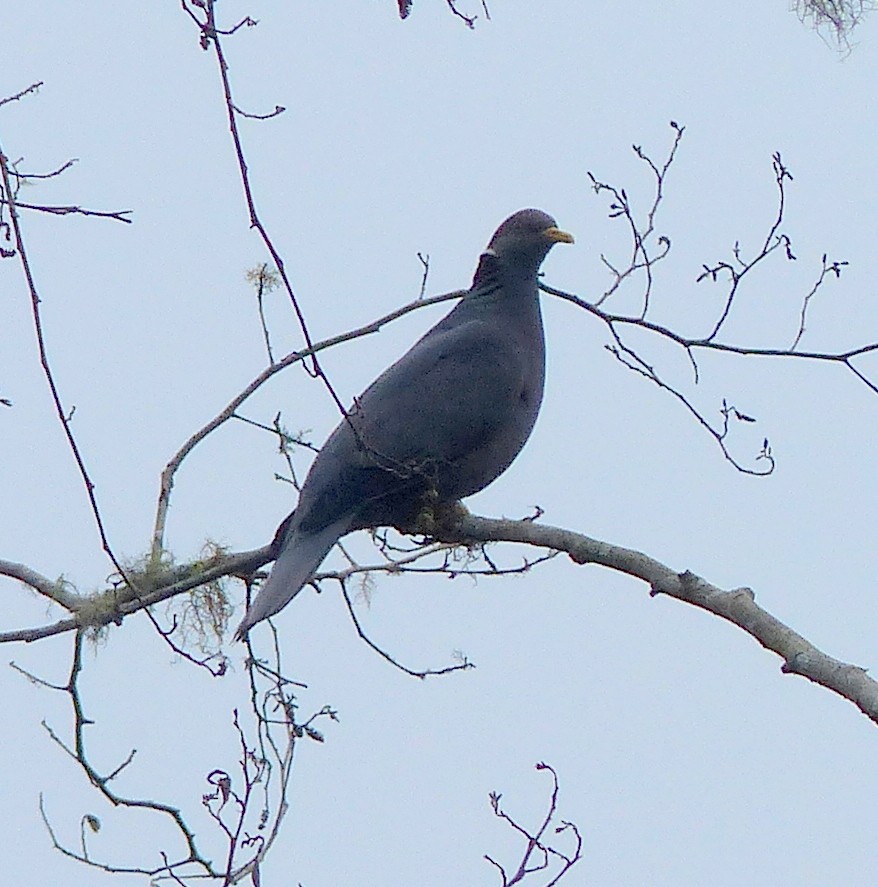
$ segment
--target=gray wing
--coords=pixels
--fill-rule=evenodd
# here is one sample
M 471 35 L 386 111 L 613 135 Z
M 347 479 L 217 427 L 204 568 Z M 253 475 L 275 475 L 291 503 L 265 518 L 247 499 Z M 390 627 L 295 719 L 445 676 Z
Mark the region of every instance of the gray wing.
M 342 422 L 315 459 L 298 507 L 302 525 L 314 529 L 336 523 L 343 515 L 351 516 L 351 528 L 392 523 L 404 517 L 413 500 L 432 484 L 442 499 L 453 500 L 476 492 L 497 477 L 520 451 L 533 426 L 542 396 L 542 350 L 533 358 L 511 337 L 486 320 L 473 319 L 443 329 L 435 328 L 386 371 L 360 396 L 348 421 Z
M 457 461 L 482 448 L 514 422 L 521 396 L 527 386 L 524 361 L 511 340 L 486 321 L 473 320 L 421 341 L 373 383 L 360 399 L 356 414 L 358 423 L 377 449 L 384 449 L 399 458 L 433 455 L 451 461 Z

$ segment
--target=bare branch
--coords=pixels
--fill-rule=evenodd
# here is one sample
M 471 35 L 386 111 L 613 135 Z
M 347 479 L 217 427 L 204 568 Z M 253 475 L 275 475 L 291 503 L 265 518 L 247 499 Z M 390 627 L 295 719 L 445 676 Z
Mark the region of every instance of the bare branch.
M 878 682 L 869 677 L 865 669 L 832 658 L 758 605 L 750 588 L 724 590 L 688 571 L 679 572 L 641 552 L 606 543 L 575 532 L 526 521 L 493 520 L 457 512 L 455 525 L 435 534 L 441 541 L 514 541 L 567 552 L 576 564 L 598 564 L 649 583 L 651 595 L 664 594 L 703 609 L 736 625 L 766 648 L 783 659 L 782 673 L 799 675 L 834 692 L 853 703 L 871 720 L 878 724 Z
M 295 313 L 306 347 L 290 359 L 289 363 L 302 362 L 311 375 L 321 380 L 342 417 L 347 419 L 347 410 L 321 366 L 317 356 L 319 350 L 312 341 L 302 308 L 292 286 L 280 253 L 260 218 L 257 210 L 242 142 L 237 125 L 237 112 L 233 98 L 228 64 L 219 36 L 233 33 L 243 25 L 256 25 L 249 17 L 230 30 L 224 31 L 216 25 L 214 0 L 200 0 L 193 2 L 183 1 L 183 9 L 199 28 L 201 46 L 206 50 L 212 47 L 216 58 L 225 102 L 229 129 L 233 144 L 251 227 L 256 229 L 272 260 Z M 151 550 L 153 560 L 158 561 L 162 554 L 167 513 L 174 475 L 181 461 L 200 440 L 230 417 L 222 414 L 188 441 L 163 470 Z M 265 376 L 251 391 L 244 393 L 242 400 L 282 367 L 274 364 Z M 307 366 L 303 360 L 310 357 Z
M 417 256 L 422 265 L 423 271 L 419 295 L 418 299 L 423 299 L 425 296 L 430 267 L 430 258 L 429 254 L 424 254 L 418 252 Z
M 42 816 L 55 848 L 71 858 L 108 872 L 123 872 L 147 874 L 152 876 L 191 864 L 196 866 L 210 876 L 218 876 L 209 861 L 202 856 L 196 846 L 194 834 L 186 823 L 179 809 L 173 806 L 157 801 L 124 796 L 112 790 L 108 784 L 132 761 L 134 750 L 129 754 L 123 762 L 108 774 L 103 775 L 96 770 L 89 760 L 85 738 L 84 728 L 95 723 L 85 715 L 79 690 L 78 682 L 82 671 L 82 649 L 85 633 L 81 630 L 74 636 L 73 657 L 67 685 L 60 689 L 69 696 L 74 716 L 72 749 L 44 722 L 44 726 L 52 739 L 74 759 L 92 784 L 113 806 L 150 810 L 171 818 L 186 847 L 186 855 L 175 861 L 158 866 L 118 867 L 96 862 L 89 857 L 84 841 L 86 832 L 82 831 L 83 849 L 81 853 L 66 848 L 57 838 L 46 813 L 42 798 L 40 807 Z
M 93 629 L 120 622 L 124 617 L 159 603 L 204 584 L 227 576 L 248 577 L 272 559 L 271 546 L 230 555 L 218 555 L 206 566 L 202 563 L 194 569 L 187 565 L 169 573 L 170 577 L 183 576 L 135 595 L 127 586 L 89 597 L 77 596 L 76 617 L 36 628 L 0 632 L 0 643 L 23 642 L 29 643 L 84 627 Z M 152 577 L 149 581 L 156 582 L 158 577 L 147 572 L 142 577 Z
M 68 215 L 72 214 L 111 219 L 131 225 L 133 220 L 125 217 L 132 214 L 134 210 L 116 211 L 100 211 L 87 209 L 76 206 L 58 206 L 40 205 L 16 201 L 15 205 L 17 208 L 57 215 Z M 0 197 L 0 204 L 9 205 L 9 201 Z
M 29 94 L 37 92 L 44 84 L 43 80 L 34 83 L 17 93 L 13 95 L 0 99 L 0 106 L 11 102 L 18 101 Z
M 261 372 L 218 414 L 188 439 L 167 464 L 162 473 L 152 545 L 152 558 L 160 557 L 164 544 L 164 536 L 170 499 L 176 472 L 189 453 L 214 430 L 233 417 L 240 406 L 264 384 L 283 369 L 321 351 L 347 341 L 378 332 L 387 324 L 411 312 L 427 306 L 463 296 L 466 291 L 459 290 L 424 299 L 418 299 L 368 324 L 314 344 L 310 348 L 291 353 Z
M 652 255 L 650 241 L 655 233 L 655 223 L 658 210 L 664 198 L 664 184 L 670 168 L 674 161 L 685 130 L 683 126 L 671 120 L 670 125 L 674 133 L 674 140 L 665 160 L 659 165 L 637 145 L 632 146 L 635 155 L 649 167 L 655 180 L 653 199 L 647 211 L 644 223 L 638 222 L 626 191 L 598 180 L 592 172 L 587 172 L 595 194 L 609 193 L 610 197 L 609 214 L 610 219 L 622 218 L 628 226 L 632 241 L 632 253 L 626 267 L 620 271 L 605 255 L 600 258 L 613 277 L 612 285 L 594 303 L 599 306 L 616 293 L 622 285 L 640 271 L 644 272 L 643 306 L 640 319 L 645 318 L 649 308 L 653 282 L 653 266 L 668 256 L 671 247 L 670 240 L 665 236 L 658 237 L 655 246 L 656 252 Z
M 28 259 L 12 185 L 8 160 L 0 145 L 0 175 L 6 200 L 9 206 L 11 223 L 15 236 L 15 245 L 31 299 L 32 315 L 41 365 L 50 390 L 55 411 L 80 474 L 97 528 L 103 550 L 121 575 L 125 574 L 110 545 L 94 490 L 94 485 L 85 464 L 83 456 L 72 431 L 70 417 L 65 410 L 49 362 L 40 311 L 40 301 Z
M 225 31 L 217 27 L 215 16 L 215 0 L 205 0 L 196 4 L 203 14 L 203 21 L 193 10 L 188 10 L 191 17 L 200 27 L 202 46 L 206 49 L 213 47 L 218 66 L 226 108 L 229 128 L 233 143 L 251 226 L 257 231 L 273 261 L 295 313 L 310 357 L 311 373 L 321 379 L 342 415 L 346 411 L 317 359 L 304 314 L 286 271 L 283 259 L 258 214 L 243 147 L 237 124 L 237 114 L 233 97 L 228 65 L 219 36 L 234 33 L 242 24 L 255 25 L 254 20 L 246 19 L 231 30 Z
M 465 514 L 463 509 L 448 512 L 455 517 L 446 525 L 437 525 L 434 535 L 438 541 L 468 545 L 478 542 L 500 541 L 519 542 L 568 553 L 577 564 L 596 563 L 637 578 L 649 584 L 653 594 L 662 593 L 711 612 L 733 623 L 784 660 L 782 669 L 785 673 L 798 674 L 837 693 L 852 702 L 878 724 L 878 683 L 868 676 L 864 669 L 833 659 L 755 603 L 751 589 L 724 590 L 687 571 L 679 572 L 642 553 L 591 538 L 573 531 L 539 524 L 533 521 L 496 520 Z M 198 577 L 147 594 L 118 608 L 119 616 L 132 612 L 152 601 L 165 599 L 210 578 L 229 574 L 228 563 L 249 564 L 271 556 L 267 548 L 231 557 Z M 77 628 L 75 619 L 46 628 L 1 634 L 0 641 L 33 640 Z
M 383 659 L 407 675 L 423 679 L 429 676 L 439 676 L 462 670 L 467 670 L 476 666 L 464 656 L 461 663 L 439 669 L 413 670 L 404 665 L 369 638 L 357 617 L 344 580 L 340 580 L 341 589 L 350 617 L 361 640 Z
M 474 29 L 477 16 L 467 16 L 458 9 L 456 4 L 456 0 L 445 0 L 450 10 L 453 14 L 464 22 L 469 29 Z
M 792 350 L 788 348 L 764 348 L 720 342 L 701 337 L 687 337 L 676 332 L 668 327 L 632 316 L 609 313 L 573 294 L 540 282 L 540 289 L 549 294 L 570 302 L 593 314 L 609 325 L 632 325 L 651 331 L 689 350 L 716 351 L 744 356 L 796 358 L 818 361 L 845 363 L 853 371 L 854 367 L 849 364 L 854 359 L 878 351 L 878 342 L 869 343 L 843 351 L 833 352 Z
M 234 111 L 241 116 L 248 119 L 261 120 L 267 120 L 285 113 L 286 108 L 277 104 L 273 111 L 262 114 L 258 114 L 244 111 L 233 104 Z
M 810 290 L 803 299 L 798 330 L 789 351 L 795 351 L 806 329 L 806 317 L 810 302 L 830 274 L 834 275 L 837 280 L 840 276 L 843 268 L 849 264 L 845 261 L 838 261 L 828 262 L 825 252 L 822 257 L 822 268 L 819 276 Z
M 256 290 L 257 300 L 257 306 L 261 329 L 263 333 L 269 365 L 274 363 L 274 357 L 271 345 L 269 332 L 264 311 L 264 296 L 277 288 L 280 283 L 276 271 L 265 263 L 263 263 L 255 268 L 248 271 L 246 276 L 249 283 L 253 285 Z
M 501 806 L 502 795 L 496 792 L 490 792 L 489 799 L 494 815 L 525 839 L 525 847 L 517 869 L 511 876 L 507 874 L 506 869 L 487 854 L 484 858 L 500 872 L 502 887 L 512 887 L 523 882 L 528 876 L 542 872 L 550 877 L 544 887 L 554 887 L 582 857 L 582 838 L 576 825 L 563 819 L 554 829 L 555 834 L 570 831 L 574 837 L 574 851 L 567 854 L 551 846 L 544 838 L 556 815 L 559 790 L 559 783 L 556 771 L 548 764 L 541 762 L 534 766 L 539 771 L 547 771 L 552 775 L 553 785 L 547 811 L 538 828 L 532 833 L 510 816 Z M 551 861 L 560 863 L 560 870 L 553 874 L 549 870 Z
M 69 611 L 75 611 L 81 599 L 79 595 L 67 591 L 62 581 L 53 581 L 23 564 L 0 559 L 0 574 L 17 579 L 30 587 L 45 597 L 57 603 Z
M 727 273 L 731 282 L 725 305 L 713 329 L 706 337 L 706 341 L 712 341 L 719 332 L 729 315 L 741 282 L 749 273 L 777 249 L 783 247 L 788 260 L 795 260 L 788 236 L 778 233 L 784 218 L 786 196 L 785 183 L 794 179 L 782 162 L 780 153 L 776 152 L 773 156 L 772 161 L 778 195 L 778 208 L 761 248 L 752 259 L 746 261 L 741 258 L 740 244 L 736 243 L 733 251 L 735 266 L 723 261 L 712 267 L 705 266 L 702 274 L 697 278 L 697 282 L 709 279 L 716 282 L 721 271 Z
M 758 476 L 771 474 L 775 466 L 774 460 L 760 453 L 755 459 L 767 458 L 768 464 L 764 469 L 747 467 L 741 464 L 730 451 L 726 442 L 729 430 L 729 420 L 731 416 L 745 420 L 742 414 L 733 409 L 729 410 L 724 399 L 722 412 L 723 420 L 720 428 L 715 428 L 699 409 L 680 390 L 663 380 L 654 367 L 641 358 L 639 354 L 622 342 L 615 328 L 611 327 L 611 332 L 617 342 L 616 346 L 605 346 L 624 366 L 652 382 L 669 393 L 683 405 L 696 421 L 717 443 L 727 461 L 742 473 Z M 767 440 L 762 450 L 767 449 Z
M 55 169 L 47 173 L 32 173 L 22 172 L 17 168 L 17 164 L 10 165 L 10 172 L 13 177 L 21 182 L 26 182 L 32 179 L 49 179 L 59 176 L 78 162 L 78 158 L 71 158 Z M 24 205 L 18 203 L 19 208 Z

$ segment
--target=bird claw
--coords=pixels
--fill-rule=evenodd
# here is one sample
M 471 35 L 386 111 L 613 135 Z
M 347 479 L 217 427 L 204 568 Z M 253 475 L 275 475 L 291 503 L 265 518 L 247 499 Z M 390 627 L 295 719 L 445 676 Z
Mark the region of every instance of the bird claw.
M 469 510 L 459 500 L 444 502 L 434 500 L 430 503 L 426 503 L 417 514 L 412 527 L 405 529 L 408 533 L 420 534 L 434 538 L 449 537 L 455 538 L 460 534 L 456 531 L 462 520 L 470 514 Z

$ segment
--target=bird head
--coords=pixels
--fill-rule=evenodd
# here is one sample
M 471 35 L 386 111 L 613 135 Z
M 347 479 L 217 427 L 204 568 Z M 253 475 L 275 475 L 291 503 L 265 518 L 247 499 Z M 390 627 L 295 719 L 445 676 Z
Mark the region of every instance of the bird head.
M 491 238 L 486 253 L 495 257 L 504 265 L 513 265 L 535 274 L 551 247 L 556 243 L 574 243 L 573 236 L 557 227 L 555 220 L 545 212 L 535 209 L 524 209 L 513 214 L 502 223 Z

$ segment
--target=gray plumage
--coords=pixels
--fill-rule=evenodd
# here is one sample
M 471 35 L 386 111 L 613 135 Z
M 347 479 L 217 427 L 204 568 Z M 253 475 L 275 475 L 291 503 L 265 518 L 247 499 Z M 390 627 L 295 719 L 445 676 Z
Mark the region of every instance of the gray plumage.
M 528 439 L 537 417 L 543 394 L 545 351 L 537 283 L 538 269 L 554 242 L 573 243 L 573 237 L 557 228 L 553 218 L 540 210 L 526 209 L 513 214 L 497 229 L 480 261 L 471 287 L 459 304 L 364 392 L 318 453 L 303 485 L 296 510 L 283 522 L 274 540 L 275 563 L 272 572 L 235 633 L 240 639 L 258 622 L 280 611 L 309 580 L 334 544 L 347 533 L 364 528 L 410 525 L 427 502 L 448 504 L 485 488 L 508 467 Z

